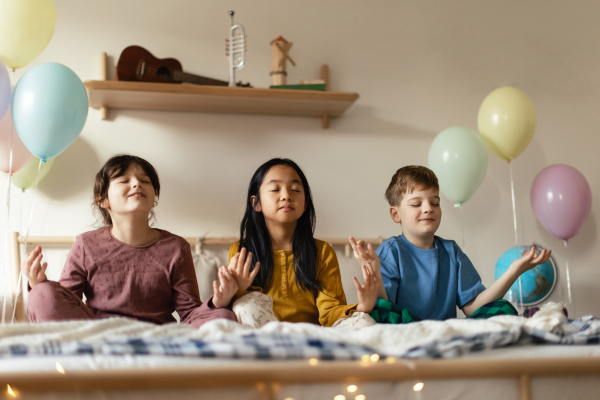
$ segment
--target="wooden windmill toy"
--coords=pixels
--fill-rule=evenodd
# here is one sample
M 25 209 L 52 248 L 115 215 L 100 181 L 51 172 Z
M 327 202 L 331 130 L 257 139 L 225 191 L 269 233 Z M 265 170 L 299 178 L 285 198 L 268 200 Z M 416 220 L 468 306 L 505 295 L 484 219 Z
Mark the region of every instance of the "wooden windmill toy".
M 281 35 L 270 43 L 272 48 L 272 65 L 270 74 L 271 78 L 271 86 L 286 85 L 286 79 L 287 75 L 286 68 L 286 61 L 289 60 L 292 65 L 296 65 L 289 55 L 289 51 L 293 44 L 292 42 L 287 42 Z

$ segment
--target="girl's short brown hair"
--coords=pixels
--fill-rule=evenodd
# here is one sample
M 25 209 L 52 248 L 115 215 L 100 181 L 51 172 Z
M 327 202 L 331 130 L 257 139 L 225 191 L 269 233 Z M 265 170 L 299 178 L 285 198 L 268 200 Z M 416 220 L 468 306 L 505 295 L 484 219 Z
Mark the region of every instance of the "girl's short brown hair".
M 154 189 L 156 198 L 159 198 L 160 188 L 160 184 L 158 175 L 154 167 L 147 161 L 140 157 L 124 154 L 120 154 L 110 158 L 96 175 L 94 187 L 94 200 L 92 206 L 102 221 L 105 226 L 112 226 L 112 220 L 107 209 L 101 207 L 102 202 L 107 199 L 110 181 L 124 175 L 128 168 L 133 164 L 139 166 L 147 174 Z M 150 214 L 150 220 L 154 217 L 153 210 Z
M 412 193 L 415 188 L 419 188 L 425 190 L 431 188 L 439 189 L 439 186 L 437 178 L 434 172 L 428 168 L 423 166 L 416 166 L 406 166 L 396 171 L 385 193 L 385 198 L 391 206 L 399 206 L 403 196 L 407 193 Z

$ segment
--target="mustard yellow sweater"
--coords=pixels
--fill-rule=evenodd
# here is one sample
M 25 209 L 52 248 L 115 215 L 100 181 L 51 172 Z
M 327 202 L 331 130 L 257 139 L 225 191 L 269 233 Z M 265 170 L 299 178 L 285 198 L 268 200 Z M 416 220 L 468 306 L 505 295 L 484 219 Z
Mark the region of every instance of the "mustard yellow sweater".
M 279 250 L 273 252 L 274 269 L 271 282 L 264 288 L 251 286 L 245 291 L 240 291 L 236 294 L 236 298 L 251 291 L 258 291 L 273 297 L 273 312 L 280 321 L 291 322 L 308 322 L 325 326 L 332 326 L 338 319 L 350 316 L 356 309 L 356 305 L 347 305 L 340 274 L 339 266 L 335 251 L 327 242 L 315 239 L 318 255 L 318 266 L 317 279 L 322 289 L 315 298 L 311 292 L 300 288 L 295 281 L 295 274 L 292 250 Z M 230 246 L 229 255 L 229 261 L 239 250 L 239 241 Z

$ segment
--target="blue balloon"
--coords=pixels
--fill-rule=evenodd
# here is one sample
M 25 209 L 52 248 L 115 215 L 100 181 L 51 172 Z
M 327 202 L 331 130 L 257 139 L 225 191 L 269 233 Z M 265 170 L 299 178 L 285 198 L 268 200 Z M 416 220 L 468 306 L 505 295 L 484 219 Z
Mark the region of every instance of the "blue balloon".
M 48 159 L 56 157 L 72 144 L 81 132 L 85 124 L 88 112 L 88 102 L 86 90 L 81 80 L 70 68 L 58 63 L 44 63 L 32 68 L 20 78 L 14 90 L 11 105 L 11 113 L 15 129 L 22 141 L 31 153 L 41 159 Z

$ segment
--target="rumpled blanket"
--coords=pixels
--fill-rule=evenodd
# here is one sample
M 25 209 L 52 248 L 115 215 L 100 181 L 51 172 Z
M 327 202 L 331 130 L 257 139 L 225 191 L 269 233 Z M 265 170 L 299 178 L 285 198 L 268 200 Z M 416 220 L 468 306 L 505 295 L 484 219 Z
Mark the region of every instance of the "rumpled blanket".
M 25 324 L 0 325 L 0 358 L 54 355 L 100 354 L 105 355 L 154 355 L 259 359 L 298 359 L 349 360 L 378 354 L 380 358 L 393 357 L 415 359 L 456 357 L 468 353 L 523 343 L 568 344 L 600 344 L 600 319 L 589 317 L 569 320 L 562 314 L 560 304 L 549 303 L 531 318 L 512 316 L 498 316 L 486 320 L 454 319 L 443 321 L 424 321 L 401 325 L 353 323 L 365 318 L 365 314 L 359 313 L 330 329 L 306 323 L 291 323 L 272 321 L 259 328 L 252 328 L 227 320 L 210 321 L 197 329 L 185 324 L 156 325 L 124 318 L 112 318 L 93 321 L 78 321 Z

